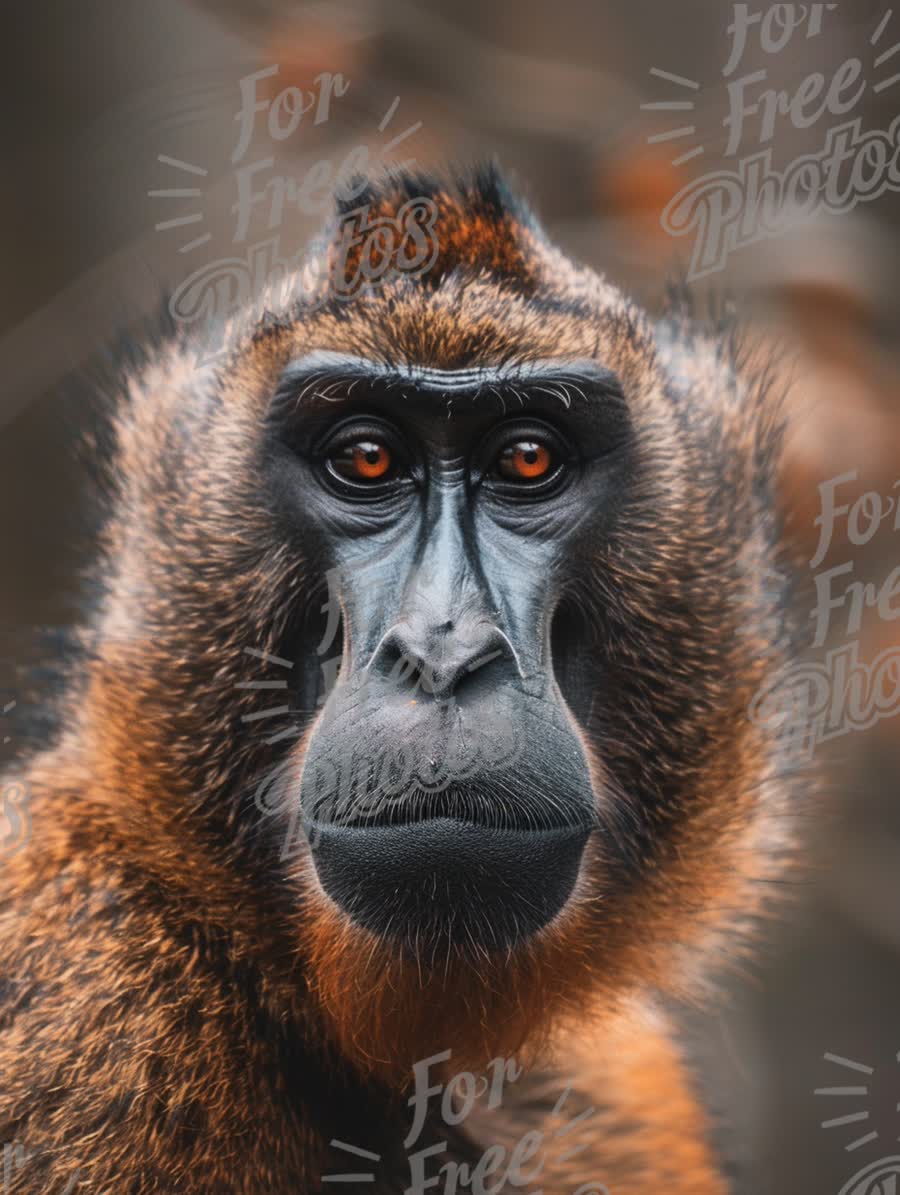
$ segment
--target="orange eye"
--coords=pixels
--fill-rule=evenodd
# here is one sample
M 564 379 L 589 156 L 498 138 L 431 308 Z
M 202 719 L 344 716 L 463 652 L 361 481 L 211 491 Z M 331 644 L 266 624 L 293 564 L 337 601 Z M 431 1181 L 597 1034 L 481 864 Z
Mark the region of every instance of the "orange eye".
M 523 440 L 515 443 L 504 449 L 497 461 L 498 472 L 506 479 L 517 481 L 529 481 L 538 480 L 548 474 L 553 464 L 553 459 L 550 449 L 540 442 Z
M 352 481 L 376 481 L 385 478 L 391 470 L 392 458 L 389 449 L 382 443 L 374 441 L 361 441 L 348 445 L 331 458 L 332 466 L 339 475 Z

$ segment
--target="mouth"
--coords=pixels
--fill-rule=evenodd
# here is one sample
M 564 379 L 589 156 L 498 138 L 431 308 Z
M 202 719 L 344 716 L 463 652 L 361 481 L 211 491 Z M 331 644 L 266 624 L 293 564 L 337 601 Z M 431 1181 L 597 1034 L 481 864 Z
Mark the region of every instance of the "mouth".
M 570 714 L 554 696 L 503 685 L 494 692 L 467 692 L 465 702 L 408 701 L 392 690 L 375 690 L 364 705 L 339 689 L 307 746 L 300 782 L 305 834 L 321 889 L 352 923 L 399 944 L 420 962 L 457 952 L 507 951 L 537 934 L 563 910 L 575 888 L 586 842 L 598 823 L 590 769 Z
M 314 863 L 322 888 L 354 923 L 383 937 L 394 939 L 421 956 L 423 947 L 436 951 L 446 947 L 507 950 L 526 940 L 548 924 L 564 907 L 574 888 L 590 827 L 583 823 L 525 829 L 479 823 L 454 816 L 425 816 L 401 823 L 353 825 L 311 822 L 308 827 Z
M 403 790 L 391 796 L 380 795 L 368 802 L 363 798 L 348 802 L 345 809 L 326 799 L 321 801 L 307 824 L 310 835 L 314 836 L 333 826 L 360 831 L 379 828 L 393 828 L 435 821 L 453 822 L 476 827 L 483 832 L 510 832 L 522 834 L 584 829 L 590 829 L 592 821 L 587 812 L 540 800 L 519 799 L 513 802 L 501 787 L 497 776 L 492 775 L 477 785 L 454 782 L 435 789 Z

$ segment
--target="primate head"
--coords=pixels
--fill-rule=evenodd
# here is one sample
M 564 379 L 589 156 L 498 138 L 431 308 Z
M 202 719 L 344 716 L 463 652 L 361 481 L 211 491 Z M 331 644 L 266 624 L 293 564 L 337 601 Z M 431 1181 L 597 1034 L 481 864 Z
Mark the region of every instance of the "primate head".
M 748 714 L 755 691 L 781 666 L 783 649 L 771 494 L 778 423 L 764 385 L 743 375 L 728 332 L 699 333 L 679 310 L 655 324 L 604 280 L 551 247 L 533 217 L 490 169 L 450 187 L 414 176 L 373 185 L 354 200 L 381 220 L 422 194 L 435 205 L 433 260 L 424 274 L 398 270 L 352 296 L 287 301 L 241 335 L 227 360 L 199 366 L 189 338 L 173 335 L 129 382 L 129 399 L 117 415 L 116 499 L 107 537 L 105 595 L 92 632 L 86 682 L 73 706 L 83 764 L 110 824 L 124 826 L 139 866 L 233 934 L 255 908 L 257 928 L 240 939 L 263 973 L 306 994 L 328 1035 L 363 1064 L 404 1065 L 435 1050 L 514 1050 L 590 1000 L 621 1002 L 639 985 L 684 991 L 705 955 L 719 951 L 754 914 L 784 836 L 776 753 Z M 341 241 L 338 231 L 317 250 L 327 258 Z

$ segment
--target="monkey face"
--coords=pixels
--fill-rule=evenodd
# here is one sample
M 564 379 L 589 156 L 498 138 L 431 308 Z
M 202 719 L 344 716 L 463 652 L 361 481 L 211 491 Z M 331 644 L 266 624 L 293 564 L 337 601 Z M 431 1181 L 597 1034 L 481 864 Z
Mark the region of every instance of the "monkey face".
M 587 646 L 553 630 L 565 593 L 577 579 L 578 544 L 603 537 L 629 464 L 629 419 L 616 378 L 592 362 L 539 361 L 516 369 L 380 369 L 359 358 L 319 352 L 290 363 L 282 376 L 270 416 L 279 498 L 286 519 L 301 522 L 335 580 L 332 595 L 343 616 L 343 654 L 339 676 L 307 745 L 299 797 L 319 879 L 326 893 L 360 926 L 407 941 L 441 941 L 508 948 L 545 926 L 561 909 L 573 890 L 587 837 L 596 829 L 594 778 L 582 725 L 591 697 L 578 656 Z
M 92 750 L 116 764 L 108 802 L 149 840 L 167 843 L 157 861 L 218 849 L 220 883 L 195 895 L 229 911 L 249 904 L 273 941 L 264 966 L 290 959 L 289 983 L 314 990 L 330 1031 L 354 1056 L 403 1066 L 448 1046 L 512 1053 L 551 1016 L 653 984 L 681 993 L 696 991 L 697 959 L 732 946 L 736 929 L 752 923 L 787 840 L 779 762 L 749 713 L 754 695 L 789 658 L 774 550 L 775 420 L 761 386 L 748 386 L 720 340 L 699 334 L 679 315 L 656 324 L 601 278 L 572 264 L 547 243 L 533 218 L 488 171 L 457 192 L 435 187 L 437 255 L 427 274 L 386 279 L 370 292 L 283 307 L 241 336 L 225 364 L 197 371 L 184 344 L 169 345 L 150 361 L 117 425 L 122 502 L 107 536 L 115 562 L 89 668 Z M 402 208 L 417 182 L 390 182 L 358 198 L 383 215 Z M 289 727 L 262 723 L 257 688 L 287 688 Z M 288 672 L 260 681 L 259 656 Z M 196 873 L 189 861 L 165 881 L 185 884 Z M 271 775 L 280 791 L 258 798 Z

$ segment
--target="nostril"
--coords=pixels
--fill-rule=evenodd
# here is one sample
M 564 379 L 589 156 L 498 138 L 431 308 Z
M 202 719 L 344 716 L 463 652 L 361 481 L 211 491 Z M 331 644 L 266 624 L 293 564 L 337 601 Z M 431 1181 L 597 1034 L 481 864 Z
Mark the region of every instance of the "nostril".
M 385 679 L 387 683 L 400 689 L 418 687 L 427 671 L 427 666 L 422 657 L 404 645 L 401 641 L 393 637 L 383 644 L 378 659 L 378 673 Z
M 506 684 L 514 684 L 518 675 L 515 663 L 504 642 L 500 642 L 485 645 L 476 655 L 467 658 L 458 669 L 453 685 L 454 695 L 462 701 L 474 701 L 480 698 L 488 698 Z
M 515 676 L 515 667 L 506 639 L 492 626 L 478 626 L 474 632 L 449 634 L 458 628 L 452 619 L 439 624 L 433 624 L 430 632 L 417 638 L 414 644 L 411 636 L 404 627 L 395 628 L 382 642 L 373 661 L 373 671 L 389 686 L 402 690 L 417 691 L 441 700 L 457 695 L 463 687 L 469 694 L 494 688 Z M 420 641 L 427 644 L 427 650 L 420 647 Z

